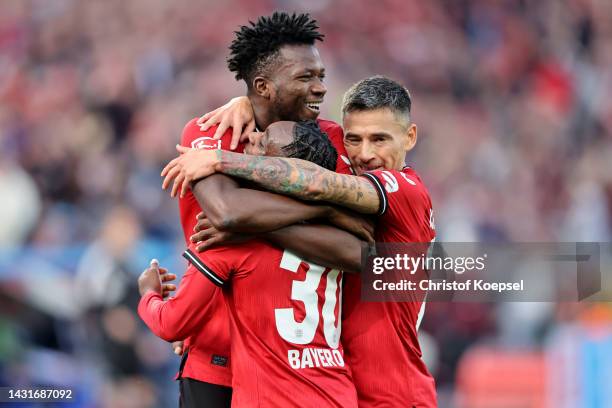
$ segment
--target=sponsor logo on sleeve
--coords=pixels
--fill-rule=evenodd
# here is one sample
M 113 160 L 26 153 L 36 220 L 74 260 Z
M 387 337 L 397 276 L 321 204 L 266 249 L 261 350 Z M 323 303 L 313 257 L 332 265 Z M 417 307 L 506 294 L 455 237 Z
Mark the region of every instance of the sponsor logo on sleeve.
M 385 181 L 385 188 L 388 193 L 392 193 L 398 191 L 399 187 L 399 183 L 395 177 L 391 172 L 387 171 L 382 171 L 382 176 Z
M 414 186 L 416 186 L 416 182 L 406 176 L 406 174 L 402 173 L 400 173 L 406 181 L 410 184 Z

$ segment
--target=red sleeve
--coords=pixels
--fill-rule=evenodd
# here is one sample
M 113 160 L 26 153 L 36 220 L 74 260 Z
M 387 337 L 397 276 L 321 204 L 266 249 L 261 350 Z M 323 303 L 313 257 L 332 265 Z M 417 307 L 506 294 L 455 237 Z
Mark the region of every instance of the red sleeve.
M 194 118 L 185 125 L 181 137 L 181 145 L 186 147 L 229 150 L 231 142 L 232 131 L 231 128 L 226 131 L 220 140 L 214 140 L 213 136 L 218 126 L 214 126 L 205 131 L 201 131 L 196 122 L 198 118 Z M 193 232 L 193 229 L 196 223 L 196 216 L 201 210 L 198 202 L 190 189 L 185 196 L 179 199 L 179 205 L 181 224 L 183 229 L 186 245 L 189 245 L 189 238 Z M 244 148 L 244 144 L 239 144 L 235 151 L 241 153 Z
M 219 287 L 224 287 L 229 280 L 232 273 L 238 271 L 252 253 L 250 249 L 252 243 L 248 242 L 240 245 L 230 245 L 215 247 L 201 252 L 197 252 L 193 244 L 182 254 L 189 262 L 215 285 Z
M 354 174 L 352 170 L 344 144 L 342 127 L 334 122 L 325 120 L 319 120 L 318 122 L 321 128 L 328 136 L 328 137 L 336 149 L 338 154 L 336 166 L 336 172 L 343 174 Z
M 190 266 L 182 278 L 175 296 L 164 301 L 159 294 L 152 292 L 147 293 L 141 299 L 138 306 L 138 313 L 141 318 L 154 334 L 167 341 L 174 341 L 183 340 L 193 334 L 194 330 L 198 329 L 208 317 L 208 304 L 219 289 L 202 276 L 194 267 Z
M 376 170 L 362 174 L 373 184 L 376 189 L 381 200 L 379 214 L 391 222 L 410 221 L 410 224 L 417 223 L 422 226 L 425 221 L 429 224 L 434 222 L 429 220 L 432 215 L 432 207 L 431 200 L 426 188 L 416 173 L 393 170 Z

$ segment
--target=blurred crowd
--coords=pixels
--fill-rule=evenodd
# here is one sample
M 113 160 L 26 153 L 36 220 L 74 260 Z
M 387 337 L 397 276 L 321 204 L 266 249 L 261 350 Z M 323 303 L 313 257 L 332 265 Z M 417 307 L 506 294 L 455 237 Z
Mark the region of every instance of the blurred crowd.
M 236 82 L 224 64 L 233 33 L 240 25 L 276 10 L 308 11 L 318 20 L 326 39 L 319 47 L 326 67 L 328 91 L 322 117 L 339 121 L 342 94 L 354 81 L 380 73 L 404 83 L 413 95 L 413 117 L 419 128 L 419 143 L 408 159 L 426 181 L 432 196 L 440 241 L 530 242 L 535 241 L 611 241 L 612 230 L 612 3 L 604 0 L 531 1 L 527 0 L 382 0 L 377 2 L 270 0 L 240 1 L 2 0 L 0 8 L 0 385 L 69 383 L 81 386 L 82 406 L 127 407 L 171 406 L 177 393 L 170 377 L 178 364 L 169 347 L 146 332 L 134 312 L 138 296 L 134 281 L 152 254 L 179 272 L 181 240 L 176 202 L 161 191 L 159 171 L 175 154 L 174 148 L 185 122 L 245 92 L 244 84 Z M 611 322 L 609 308 L 593 313 L 590 307 L 560 307 L 550 304 L 463 305 L 431 304 L 426 313 L 422 331 L 425 352 L 441 390 L 441 406 L 455 402 L 460 360 L 473 345 L 485 342 L 537 350 L 562 328 L 585 324 L 575 316 L 590 316 L 585 321 Z

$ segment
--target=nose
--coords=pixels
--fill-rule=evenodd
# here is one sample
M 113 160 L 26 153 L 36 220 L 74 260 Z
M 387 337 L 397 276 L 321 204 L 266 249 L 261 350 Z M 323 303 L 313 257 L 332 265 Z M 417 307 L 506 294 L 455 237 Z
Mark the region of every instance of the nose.
M 319 79 L 315 80 L 311 88 L 311 90 L 312 94 L 319 98 L 323 98 L 327 91 L 327 89 L 324 83 Z
M 366 141 L 361 144 L 361 147 L 358 153 L 357 158 L 362 164 L 366 164 L 375 158 L 374 150 L 372 145 L 368 142 Z

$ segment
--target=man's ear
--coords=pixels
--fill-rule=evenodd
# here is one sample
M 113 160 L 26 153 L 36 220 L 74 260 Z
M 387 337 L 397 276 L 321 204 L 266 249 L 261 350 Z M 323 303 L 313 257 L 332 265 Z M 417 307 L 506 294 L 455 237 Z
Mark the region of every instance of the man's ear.
M 272 83 L 267 78 L 260 76 L 256 76 L 253 81 L 253 89 L 255 94 L 265 99 L 269 99 L 273 96 L 274 88 Z
M 404 148 L 406 152 L 412 150 L 416 144 L 417 140 L 417 128 L 416 124 L 412 123 L 411 123 L 408 128 L 405 134 L 404 141 Z

